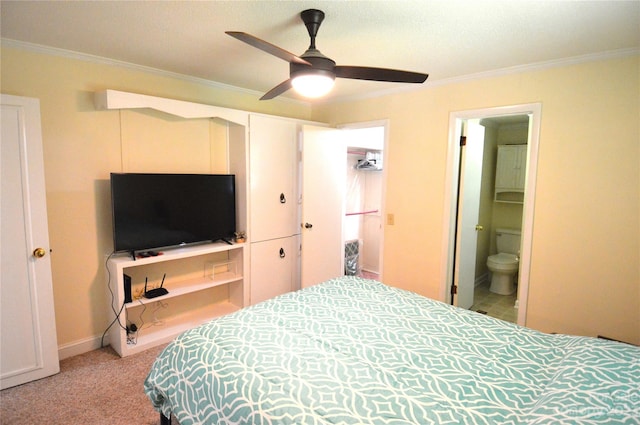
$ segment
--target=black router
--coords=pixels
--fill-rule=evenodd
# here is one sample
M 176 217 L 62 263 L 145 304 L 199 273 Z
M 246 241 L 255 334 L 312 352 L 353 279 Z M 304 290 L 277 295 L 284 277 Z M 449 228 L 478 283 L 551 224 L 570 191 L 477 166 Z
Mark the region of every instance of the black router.
M 149 290 L 147 290 L 147 278 L 145 278 L 145 288 L 144 297 L 149 299 L 157 297 L 168 294 L 168 290 L 164 288 L 163 287 L 164 281 L 166 277 L 166 273 L 165 273 L 162 280 L 160 287 Z

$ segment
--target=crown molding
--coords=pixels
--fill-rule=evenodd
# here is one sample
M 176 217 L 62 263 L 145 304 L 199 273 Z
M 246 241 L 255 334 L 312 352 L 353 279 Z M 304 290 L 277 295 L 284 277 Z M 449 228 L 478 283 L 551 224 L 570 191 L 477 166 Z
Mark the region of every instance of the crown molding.
M 562 67 L 584 63 L 636 56 L 640 55 L 640 48 L 627 48 L 615 50 L 571 57 L 554 60 L 497 69 L 483 72 L 436 80 L 428 80 L 425 84 L 418 86 L 406 86 L 372 92 L 365 94 L 353 95 L 327 99 L 321 103 L 326 104 L 341 103 L 375 98 L 402 93 L 411 92 L 415 92 L 431 88 L 483 79 L 541 70 Z
M 173 72 L 127 62 L 79 52 L 21 41 L 1 37 L 0 42 L 1 46 L 25 51 L 83 61 L 98 64 L 124 68 L 136 71 L 143 72 L 163 77 L 167 77 L 189 82 L 203 85 L 218 89 L 230 91 L 245 94 L 258 98 L 264 94 L 257 91 L 218 82 L 206 79 Z M 287 102 L 300 105 L 308 105 L 308 103 L 300 100 L 282 97 L 277 101 Z

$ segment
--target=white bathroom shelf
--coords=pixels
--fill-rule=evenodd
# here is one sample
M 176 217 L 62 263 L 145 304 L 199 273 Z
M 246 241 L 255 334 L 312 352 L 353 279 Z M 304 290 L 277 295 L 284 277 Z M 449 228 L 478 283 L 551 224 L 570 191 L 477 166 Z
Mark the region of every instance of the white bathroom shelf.
M 498 202 L 523 204 L 524 198 L 524 194 L 526 174 L 527 147 L 525 143 L 520 145 L 498 145 L 496 165 L 495 190 L 494 200 Z

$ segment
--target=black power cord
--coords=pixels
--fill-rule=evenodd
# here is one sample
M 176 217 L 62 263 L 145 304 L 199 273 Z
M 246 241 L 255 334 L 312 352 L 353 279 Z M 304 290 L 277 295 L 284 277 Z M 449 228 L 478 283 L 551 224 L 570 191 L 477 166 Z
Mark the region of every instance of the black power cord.
M 108 267 L 108 260 L 115 254 L 114 250 L 107 258 L 105 262 L 105 267 L 107 271 L 108 280 L 107 285 L 109 291 L 111 295 L 111 308 L 115 316 L 112 322 L 108 326 L 103 333 L 101 339 L 101 343 L 100 347 L 104 349 L 104 339 L 107 333 L 113 325 L 117 322 L 120 327 L 128 333 L 129 333 L 129 329 L 123 325 L 120 321 L 120 315 L 124 309 L 125 303 L 123 302 L 118 312 L 114 307 L 115 296 L 112 288 L 111 287 L 111 275 L 110 271 Z

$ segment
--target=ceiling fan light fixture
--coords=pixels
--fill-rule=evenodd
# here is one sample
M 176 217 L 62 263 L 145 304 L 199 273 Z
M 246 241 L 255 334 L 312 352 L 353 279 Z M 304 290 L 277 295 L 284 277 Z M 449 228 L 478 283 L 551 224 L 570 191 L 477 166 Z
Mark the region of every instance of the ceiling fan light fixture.
M 291 83 L 294 90 L 304 97 L 311 98 L 318 98 L 324 96 L 332 90 L 335 81 L 331 76 L 322 74 L 301 74 L 303 75 L 298 75 L 292 78 Z
M 263 95 L 259 100 L 268 100 L 280 95 L 292 88 L 300 95 L 307 98 L 319 98 L 329 93 L 332 89 L 336 78 L 389 82 L 408 83 L 422 83 L 427 79 L 428 74 L 419 73 L 393 69 L 361 66 L 337 66 L 334 60 L 322 54 L 316 47 L 316 35 L 325 16 L 324 12 L 316 9 L 308 9 L 301 12 L 300 16 L 306 27 L 310 38 L 310 44 L 307 50 L 301 55 L 297 56 L 279 47 L 244 32 L 230 31 L 225 32 L 235 38 L 274 56 L 289 62 L 289 78 L 273 88 Z

